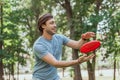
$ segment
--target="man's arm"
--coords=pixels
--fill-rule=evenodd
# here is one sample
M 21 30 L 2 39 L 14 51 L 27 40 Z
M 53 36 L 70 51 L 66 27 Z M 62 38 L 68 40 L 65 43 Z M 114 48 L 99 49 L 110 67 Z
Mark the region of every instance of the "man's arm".
M 87 39 L 91 38 L 95 36 L 95 33 L 93 32 L 87 32 L 81 35 L 81 39 L 79 41 L 71 40 L 66 44 L 68 46 L 75 49 L 79 49 L 83 44 L 87 42 L 85 39 Z
M 67 67 L 75 65 L 82 63 L 91 59 L 96 55 L 92 54 L 88 56 L 84 55 L 75 60 L 67 61 L 59 61 L 54 58 L 54 56 L 49 53 L 43 57 L 42 60 L 49 64 L 58 68 Z
M 66 44 L 67 46 L 72 48 L 75 49 L 79 49 L 83 44 L 87 42 L 88 41 L 86 41 L 82 39 L 78 40 L 80 41 L 71 40 Z

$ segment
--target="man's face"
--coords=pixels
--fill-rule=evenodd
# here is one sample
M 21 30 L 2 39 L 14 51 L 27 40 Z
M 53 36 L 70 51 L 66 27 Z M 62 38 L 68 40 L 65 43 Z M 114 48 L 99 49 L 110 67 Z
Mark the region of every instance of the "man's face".
M 56 33 L 57 29 L 56 28 L 56 24 L 54 19 L 52 18 L 47 21 L 46 22 L 45 26 L 44 24 L 44 29 L 48 34 L 53 35 Z

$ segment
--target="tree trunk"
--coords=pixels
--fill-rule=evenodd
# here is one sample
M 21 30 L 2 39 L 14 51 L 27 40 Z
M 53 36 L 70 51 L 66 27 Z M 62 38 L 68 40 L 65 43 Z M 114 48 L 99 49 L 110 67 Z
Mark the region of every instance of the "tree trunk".
M 4 77 L 3 67 L 3 63 L 2 56 L 3 58 L 2 52 L 3 40 L 1 38 L 0 45 L 0 55 L 1 53 L 0 58 L 0 80 L 4 80 L 3 75 Z M 2 33 L 3 21 L 3 15 L 2 17 L 3 13 L 3 8 L 1 4 L 0 6 L 1 16 L 0 14 L 1 18 L 0 20 L 1 22 L 1 29 L 0 34 L 2 37 Z
M 72 66 L 74 67 L 74 73 L 75 71 L 74 75 L 75 73 L 74 80 L 82 80 L 81 71 L 80 65 L 74 65 L 76 66 Z M 78 50 L 74 49 L 73 52 L 73 59 L 77 59 L 78 57 Z
M 17 80 L 19 80 L 19 67 L 20 63 L 19 62 L 19 57 L 18 58 L 17 69 Z M 19 53 L 17 54 L 19 55 Z
M 113 80 L 116 80 L 116 59 L 114 57 L 114 71 L 113 76 Z M 115 56 L 115 55 L 114 54 L 114 56 Z
M 64 74 L 65 68 L 62 68 L 62 77 L 64 77 Z
M 62 60 L 66 60 L 66 57 L 64 53 L 65 53 L 65 47 L 63 47 L 62 54 L 63 52 L 62 56 Z M 62 77 L 64 77 L 64 74 L 65 68 L 62 68 Z
M 96 58 L 95 56 L 92 60 L 92 62 L 90 61 L 87 62 L 87 67 L 89 80 L 95 80 L 95 68 Z M 94 53 L 95 55 L 95 52 Z
M 95 68 L 96 58 L 95 56 L 92 60 L 91 64 L 89 60 L 87 63 L 87 66 L 89 78 L 89 80 L 95 80 Z M 99 12 L 101 4 L 103 0 L 96 0 L 95 4 L 96 2 L 96 6 L 95 11 L 96 15 L 99 15 Z M 98 21 L 94 23 L 93 26 L 95 26 L 96 30 L 97 30 Z M 93 53 L 96 54 L 95 50 Z M 96 40 L 96 36 L 94 39 Z
M 11 80 L 11 77 L 10 66 L 8 66 L 9 72 L 9 80 Z
M 11 71 L 12 79 L 14 80 L 14 63 L 12 63 L 11 67 Z
M 66 11 L 66 12 L 68 23 L 70 30 L 70 38 L 73 39 L 74 39 L 74 26 L 71 24 L 73 24 L 72 20 L 73 16 L 72 9 L 70 3 L 70 1 L 68 0 L 63 0 L 66 2 L 63 4 L 61 4 L 62 6 Z M 78 65 L 74 66 L 74 74 L 75 72 L 74 80 L 82 80 L 82 77 L 80 71 L 81 73 L 80 68 L 80 67 L 81 66 Z M 74 49 L 72 49 L 72 51 L 73 55 L 72 53 L 73 59 L 79 58 L 78 57 L 78 51 Z
M 1 59 L 0 61 L 0 80 L 4 80 L 3 75 L 3 63 Z
M 88 61 L 87 64 L 88 76 L 89 80 L 96 80 L 95 77 L 95 69 L 96 59 L 96 55 L 92 60 Z M 96 54 L 96 51 L 93 51 L 93 54 Z M 92 38 L 95 40 L 96 40 L 96 37 Z M 96 26 L 97 26 L 97 24 L 93 24 Z

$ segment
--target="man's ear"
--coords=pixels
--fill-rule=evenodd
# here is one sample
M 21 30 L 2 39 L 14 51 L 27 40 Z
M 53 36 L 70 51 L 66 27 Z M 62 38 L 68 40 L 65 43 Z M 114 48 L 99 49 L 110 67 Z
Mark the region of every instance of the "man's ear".
M 44 29 L 45 28 L 45 24 L 42 24 L 42 28 Z

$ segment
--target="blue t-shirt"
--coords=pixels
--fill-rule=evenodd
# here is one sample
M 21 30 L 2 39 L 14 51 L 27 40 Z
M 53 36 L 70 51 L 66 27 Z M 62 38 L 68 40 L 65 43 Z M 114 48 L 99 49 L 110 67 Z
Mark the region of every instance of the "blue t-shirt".
M 43 37 L 44 36 L 39 37 L 35 42 L 33 46 L 33 50 L 35 58 L 35 62 L 33 74 L 33 78 L 37 78 L 39 80 L 59 80 L 59 77 L 57 73 L 57 69 L 53 66 L 49 64 L 48 64 L 41 59 L 43 57 L 47 54 L 49 53 L 53 55 L 57 60 L 59 60 L 62 53 L 62 45 L 65 45 L 69 40 L 70 39 L 64 36 L 59 34 L 55 34 L 55 36 L 54 34 L 51 40 L 48 40 Z

